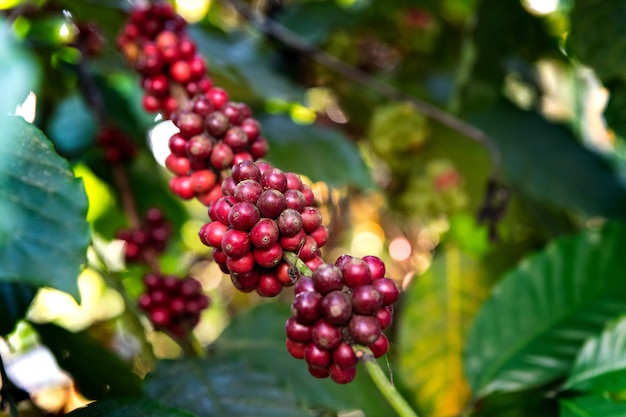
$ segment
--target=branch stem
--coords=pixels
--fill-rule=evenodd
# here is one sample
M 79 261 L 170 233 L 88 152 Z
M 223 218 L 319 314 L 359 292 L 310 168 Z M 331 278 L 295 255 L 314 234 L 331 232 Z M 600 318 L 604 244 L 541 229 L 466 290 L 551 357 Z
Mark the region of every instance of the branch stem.
M 399 417 L 419 417 L 416 413 L 409 405 L 386 376 L 384 372 L 379 365 L 370 349 L 362 346 L 355 347 L 356 352 L 374 383 L 382 394 L 397 413 Z
M 499 177 L 501 162 L 500 151 L 492 139 L 480 129 L 449 113 L 427 102 L 403 92 L 388 83 L 383 82 L 366 72 L 361 70 L 310 44 L 300 36 L 277 22 L 262 15 L 256 13 L 243 0 L 221 0 L 233 7 L 241 16 L 263 32 L 287 46 L 308 56 L 318 63 L 352 81 L 363 86 L 388 99 L 408 102 L 419 112 L 460 133 L 481 145 L 488 151 L 491 157 L 493 177 Z

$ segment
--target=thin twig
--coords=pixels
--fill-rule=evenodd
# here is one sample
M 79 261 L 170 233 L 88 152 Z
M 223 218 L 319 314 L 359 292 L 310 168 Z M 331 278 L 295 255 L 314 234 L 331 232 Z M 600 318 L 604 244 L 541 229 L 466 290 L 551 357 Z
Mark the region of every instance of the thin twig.
M 361 70 L 312 45 L 297 34 L 273 20 L 257 14 L 242 0 L 221 0 L 233 7 L 241 16 L 268 35 L 278 40 L 284 44 L 310 57 L 318 63 L 386 98 L 409 102 L 419 112 L 458 132 L 480 144 L 490 153 L 492 164 L 492 176 L 497 179 L 500 175 L 501 157 L 499 149 L 494 142 L 485 132 L 453 115 L 413 96 L 409 95 Z

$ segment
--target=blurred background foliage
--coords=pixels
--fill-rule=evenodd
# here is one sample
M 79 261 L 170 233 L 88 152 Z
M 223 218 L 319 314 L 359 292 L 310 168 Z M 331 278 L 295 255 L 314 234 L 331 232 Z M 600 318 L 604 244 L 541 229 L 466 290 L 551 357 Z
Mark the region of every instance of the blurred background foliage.
M 395 384 L 419 412 L 428 417 L 558 415 L 578 415 L 576 409 L 595 410 L 583 415 L 620 415 L 616 405 L 598 394 L 579 396 L 554 394 L 584 338 L 599 334 L 606 321 L 626 311 L 623 300 L 612 311 L 584 309 L 602 320 L 593 325 L 583 319 L 564 328 L 583 335 L 562 357 L 560 368 L 522 384 L 508 385 L 506 366 L 485 377 L 473 364 L 482 359 L 498 361 L 495 328 L 469 337 L 476 315 L 487 299 L 502 328 L 515 329 L 517 318 L 501 315 L 490 289 L 527 270 L 517 262 L 540 250 L 546 257 L 531 263 L 534 278 L 554 286 L 539 287 L 536 298 L 520 302 L 511 312 L 552 336 L 558 325 L 524 313 L 538 311 L 542 300 L 561 303 L 566 319 L 581 311 L 574 295 L 555 301 L 550 298 L 556 292 L 579 291 L 599 271 L 607 272 L 609 290 L 624 279 L 613 257 L 625 249 L 620 227 L 598 233 L 600 225 L 626 217 L 625 157 L 626 117 L 626 40 L 623 30 L 626 6 L 621 0 L 260 0 L 234 3 L 250 13 L 247 19 L 227 0 L 176 0 L 176 8 L 193 26 L 190 33 L 207 60 L 211 77 L 235 99 L 251 105 L 271 146 L 267 159 L 282 170 L 299 172 L 312 184 L 332 236 L 323 253 L 327 263 L 346 252 L 355 256 L 376 255 L 387 261 L 388 273 L 405 291 L 396 312 L 388 358 Z M 43 342 L 74 379 L 30 381 L 39 402 L 53 412 L 69 411 L 86 400 L 142 390 L 125 368 L 143 377 L 158 359 L 178 357 L 178 347 L 162 333 L 149 332 L 146 340 L 139 336 L 145 324 L 128 308 L 142 291 L 142 267 L 124 266 L 116 230 L 128 226 L 114 176 L 95 144 L 99 123 L 82 91 L 77 66 L 81 61 L 102 94 L 107 116 L 130 136 L 141 151 L 128 170 L 139 213 L 160 206 L 174 227 L 174 238 L 160 261 L 163 273 L 194 275 L 213 300 L 195 335 L 215 353 L 211 363 L 201 364 L 218 379 L 229 372 L 266 372 L 268 387 L 288 388 L 290 407 L 305 403 L 313 415 L 388 416 L 391 412 L 361 370 L 355 384 L 343 388 L 309 378 L 302 365 L 281 352 L 288 295 L 269 301 L 236 292 L 197 239 L 197 230 L 207 219 L 205 207 L 176 199 L 167 189 L 168 174 L 162 167 L 169 127 L 142 111 L 139 81 L 115 50 L 115 39 L 131 3 L 120 0 L 0 0 L 0 113 L 18 113 L 42 130 L 27 134 L 48 137 L 75 175 L 82 178 L 88 199 L 87 226 L 80 230 L 93 236 L 86 264 L 75 284 L 66 282 L 69 273 L 51 264 L 33 267 L 32 278 L 17 285 L 12 274 L 0 272 L 1 328 L 16 358 Z M 94 24 L 103 38 L 96 56 L 86 58 L 73 45 L 76 24 Z M 175 376 L 192 385 L 195 377 L 177 375 L 176 363 L 163 363 L 143 390 L 155 401 Z M 505 185 L 506 210 L 477 220 L 489 194 L 489 180 Z M 419 110 L 415 98 L 469 123 L 458 129 Z M 520 337 L 519 356 L 555 341 Z M 107 364 L 85 373 L 75 371 L 95 357 Z M 477 142 L 466 126 L 483 129 L 491 145 Z M 587 243 L 587 232 L 612 248 L 609 253 Z M 589 274 L 572 284 L 570 261 Z M 510 356 L 512 371 L 527 372 L 524 360 Z M 3 130 L 1 158 L 10 155 L 10 139 Z M 60 217 L 74 215 L 52 205 L 47 214 Z M 0 240 L 8 236 L 12 228 L 0 219 Z M 267 18 L 284 30 L 277 34 L 262 24 Z M 570 244 L 557 239 L 583 232 L 578 242 Z M 79 363 L 62 362 L 70 347 Z M 58 395 L 59 385 L 77 387 L 65 396 Z M 329 66 L 324 53 L 344 63 Z M 122 283 L 127 303 L 114 289 Z M 105 396 L 98 389 L 101 382 L 110 387 Z M 139 407 L 156 407 L 151 401 L 143 400 Z M 624 366 L 611 369 L 623 378 Z M 588 259 L 593 253 L 610 263 Z M 606 330 L 624 333 L 624 325 Z M 71 340 L 70 346 L 54 344 L 60 340 Z M 37 292 L 22 283 L 44 287 Z M 576 370 L 586 365 L 579 355 Z

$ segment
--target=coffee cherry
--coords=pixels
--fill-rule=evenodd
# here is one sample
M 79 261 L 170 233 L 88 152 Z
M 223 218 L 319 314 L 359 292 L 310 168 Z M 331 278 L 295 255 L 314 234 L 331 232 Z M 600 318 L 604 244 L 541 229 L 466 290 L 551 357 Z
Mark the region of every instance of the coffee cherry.
M 275 221 L 271 219 L 262 218 L 253 226 L 250 232 L 250 238 L 252 245 L 258 248 L 268 248 L 278 241 L 279 235 L 279 230 Z
M 164 276 L 156 274 L 148 274 L 143 278 L 146 285 L 146 292 L 139 297 L 138 302 L 139 307 L 144 311 L 157 330 L 163 330 L 175 337 L 181 338 L 185 337 L 199 321 L 199 314 L 210 305 L 210 300 L 202 291 L 200 283 L 189 276 L 182 279 L 172 276 Z
M 257 201 L 257 206 L 259 209 L 261 216 L 266 218 L 275 219 L 285 210 L 286 206 L 286 200 L 284 194 L 277 190 L 271 189 L 263 192 L 259 197 Z
M 324 350 L 320 348 L 314 343 L 310 343 L 306 345 L 305 352 L 305 360 L 307 364 L 311 367 L 318 368 L 327 368 L 331 364 L 332 360 L 331 354 L 328 350 Z
M 354 341 L 359 344 L 368 345 L 372 343 L 380 336 L 381 332 L 380 326 L 376 318 L 372 316 L 357 315 L 353 315 L 349 323 L 349 329 L 350 335 Z
M 286 322 L 285 327 L 286 334 L 289 339 L 295 342 L 303 343 L 307 343 L 312 341 L 311 331 L 311 327 L 300 323 L 294 317 L 290 317 Z
M 242 256 L 250 251 L 250 239 L 248 233 L 244 231 L 235 229 L 229 229 L 224 234 L 221 243 L 221 249 L 229 257 L 237 258 Z
M 258 209 L 253 203 L 242 201 L 233 205 L 228 214 L 228 221 L 230 226 L 237 230 L 248 231 L 260 220 L 260 214 Z
M 323 316 L 327 322 L 336 325 L 346 325 L 352 316 L 353 310 L 350 298 L 348 295 L 340 291 L 332 291 L 324 296 L 321 306 Z
M 336 290 L 342 290 L 344 285 L 343 281 L 343 277 L 340 269 L 333 265 L 328 264 L 324 264 L 313 271 L 312 276 L 313 284 L 316 291 L 323 295 Z
M 363 285 L 353 289 L 352 296 L 352 306 L 353 310 L 356 314 L 373 315 L 382 307 L 383 303 L 382 295 L 371 285 Z
M 292 304 L 292 312 L 298 322 L 305 324 L 312 324 L 318 320 L 321 316 L 321 312 L 322 296 L 315 292 L 302 292 L 296 296 Z
M 335 383 L 342 384 L 346 384 L 352 381 L 356 376 L 357 369 L 356 366 L 348 368 L 343 368 L 339 367 L 336 363 L 332 363 L 329 368 L 329 373 L 331 378 Z
M 286 209 L 281 212 L 276 221 L 280 232 L 282 236 L 287 237 L 292 237 L 302 229 L 302 217 L 300 213 L 295 210 L 291 209 Z
M 317 321 L 312 327 L 311 334 L 313 343 L 320 349 L 332 351 L 340 345 L 342 340 L 342 336 L 339 328 L 322 319 Z

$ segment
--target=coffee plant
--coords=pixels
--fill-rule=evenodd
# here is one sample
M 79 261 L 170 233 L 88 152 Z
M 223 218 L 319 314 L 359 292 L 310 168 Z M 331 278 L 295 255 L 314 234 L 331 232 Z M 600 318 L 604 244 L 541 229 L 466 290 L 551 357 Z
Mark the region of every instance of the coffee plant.
M 622 255 L 626 250 L 626 112 L 626 40 L 622 27 L 626 4 L 618 0 L 332 1 L 0 0 L 0 415 L 143 416 L 328 416 L 407 417 L 626 416 L 626 276 Z

